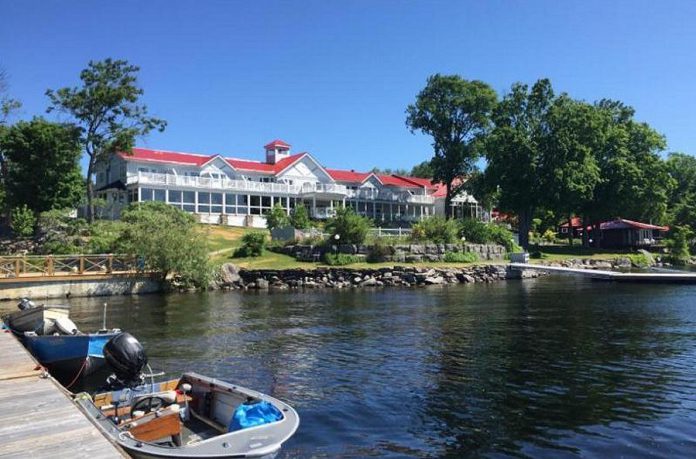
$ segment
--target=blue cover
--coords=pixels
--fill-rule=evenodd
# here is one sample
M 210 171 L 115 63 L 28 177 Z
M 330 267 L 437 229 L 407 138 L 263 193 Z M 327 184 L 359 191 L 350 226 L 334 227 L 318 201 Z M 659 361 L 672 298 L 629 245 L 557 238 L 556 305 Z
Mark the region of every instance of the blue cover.
M 283 415 L 274 405 L 262 400 L 252 404 L 243 403 L 236 409 L 234 413 L 228 429 L 229 432 L 237 431 L 242 429 L 275 422 L 283 419 Z

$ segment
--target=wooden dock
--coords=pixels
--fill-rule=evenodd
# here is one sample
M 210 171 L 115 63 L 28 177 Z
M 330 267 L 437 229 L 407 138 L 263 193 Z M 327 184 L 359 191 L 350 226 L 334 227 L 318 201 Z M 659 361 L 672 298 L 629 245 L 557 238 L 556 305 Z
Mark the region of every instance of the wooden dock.
M 54 458 L 59 457 L 82 458 L 120 458 L 127 457 L 122 450 L 108 440 L 101 432 L 80 410 L 58 384 L 51 378 L 45 376 L 39 365 L 12 334 L 0 329 L 0 458 Z
M 509 263 L 510 268 L 522 270 L 534 270 L 562 274 L 581 275 L 595 280 L 638 283 L 662 283 L 685 284 L 696 284 L 696 273 L 678 272 L 642 273 L 637 273 L 587 269 L 573 268 L 525 263 Z

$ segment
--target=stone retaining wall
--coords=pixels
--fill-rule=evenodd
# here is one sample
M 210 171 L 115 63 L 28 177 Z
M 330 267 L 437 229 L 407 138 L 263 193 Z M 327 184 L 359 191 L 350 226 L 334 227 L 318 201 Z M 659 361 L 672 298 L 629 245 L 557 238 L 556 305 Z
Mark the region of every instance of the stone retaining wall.
M 404 244 L 377 246 L 346 244 L 338 245 L 335 250 L 332 246 L 296 245 L 291 245 L 275 249 L 280 252 L 294 257 L 300 261 L 314 261 L 320 258 L 325 252 L 336 250 L 341 253 L 367 257 L 371 255 L 378 255 L 379 261 L 408 263 L 419 262 L 434 262 L 443 261 L 446 252 L 468 252 L 475 253 L 479 260 L 502 260 L 506 253 L 504 246 L 492 244 Z
M 428 285 L 491 282 L 509 279 L 519 279 L 523 277 L 538 277 L 538 273 L 531 271 L 523 271 L 510 269 L 503 265 L 483 265 L 460 268 L 422 268 L 403 266 L 375 269 L 355 269 L 338 267 L 310 269 L 266 270 L 239 270 L 234 264 L 224 264 L 221 271 L 220 289 L 253 289 L 264 290 L 273 289 L 280 290 L 304 288 L 343 288 L 397 286 L 424 286 Z

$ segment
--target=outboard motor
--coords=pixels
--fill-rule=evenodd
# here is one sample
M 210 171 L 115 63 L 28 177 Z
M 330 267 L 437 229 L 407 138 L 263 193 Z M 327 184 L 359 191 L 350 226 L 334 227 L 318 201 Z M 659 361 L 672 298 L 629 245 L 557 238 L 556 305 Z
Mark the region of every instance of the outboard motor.
M 107 386 L 112 390 L 116 390 L 127 387 L 135 387 L 144 383 L 144 378 L 142 371 L 147 363 L 147 357 L 143 347 L 139 341 L 130 334 L 125 332 L 117 335 L 108 341 L 103 348 L 103 354 L 106 362 L 114 373 L 107 380 Z
M 20 302 L 17 306 L 20 310 L 24 311 L 25 310 L 34 308 L 36 306 L 34 302 L 25 297 L 26 298 L 21 298 Z

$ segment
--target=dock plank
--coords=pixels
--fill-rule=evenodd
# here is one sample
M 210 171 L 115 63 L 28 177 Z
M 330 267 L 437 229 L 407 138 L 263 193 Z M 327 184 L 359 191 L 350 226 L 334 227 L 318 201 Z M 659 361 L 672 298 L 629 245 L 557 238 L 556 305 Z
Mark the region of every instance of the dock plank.
M 11 334 L 0 332 L 0 440 L 0 457 L 17 458 L 53 458 L 58 457 L 111 459 L 126 457 L 124 453 L 107 439 L 89 420 L 63 391 L 53 379 L 42 376 L 42 372 L 34 369 L 38 366 L 33 358 Z
M 514 269 L 525 270 L 534 270 L 552 273 L 582 275 L 597 280 L 621 282 L 644 283 L 662 283 L 685 284 L 692 284 L 696 283 L 696 273 L 680 272 L 661 272 L 657 273 L 649 272 L 642 272 L 640 273 L 574 268 L 525 263 L 510 263 L 509 266 Z

